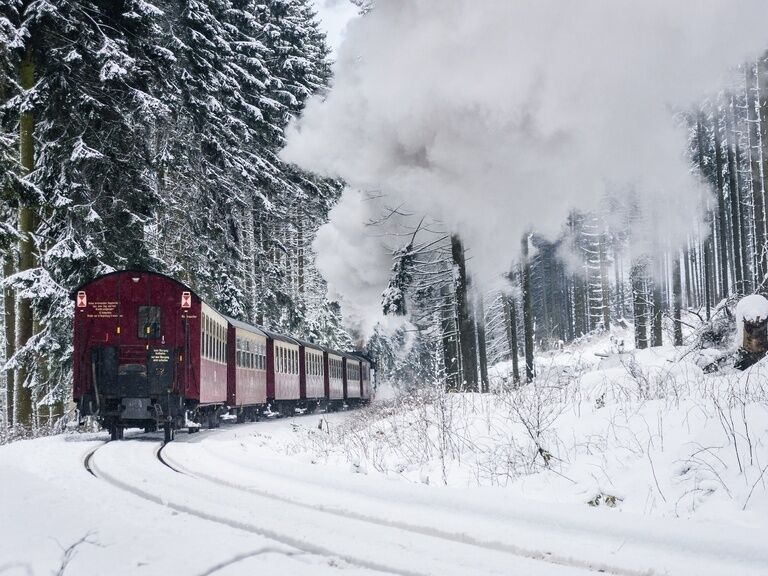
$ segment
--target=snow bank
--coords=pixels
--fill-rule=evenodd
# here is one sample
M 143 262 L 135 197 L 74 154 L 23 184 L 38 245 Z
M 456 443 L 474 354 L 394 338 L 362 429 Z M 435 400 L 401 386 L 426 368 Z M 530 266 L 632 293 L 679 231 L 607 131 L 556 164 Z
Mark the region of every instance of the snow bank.
M 464 487 L 502 486 L 512 495 L 545 502 L 605 506 L 643 515 L 724 522 L 768 528 L 768 446 L 764 439 L 768 430 L 768 362 L 759 363 L 744 373 L 705 375 L 695 354 L 679 360 L 681 350 L 666 347 L 611 355 L 592 368 L 581 366 L 575 374 L 572 364 L 553 358 L 534 383 L 489 395 L 444 393 L 436 388 L 399 398 L 351 416 L 342 424 L 306 429 L 279 448 L 281 452 L 366 474 L 380 475 L 417 483 Z M 497 384 L 503 381 L 504 365 L 495 370 Z M 573 361 L 573 350 L 563 356 Z

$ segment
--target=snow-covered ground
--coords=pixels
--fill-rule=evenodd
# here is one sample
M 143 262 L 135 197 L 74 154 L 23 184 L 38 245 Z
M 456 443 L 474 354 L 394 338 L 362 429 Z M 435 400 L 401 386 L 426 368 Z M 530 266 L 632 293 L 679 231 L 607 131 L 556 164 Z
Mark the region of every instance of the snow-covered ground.
M 505 366 L 495 368 L 495 383 L 501 390 L 491 395 L 449 395 L 434 391 L 380 403 L 360 411 L 228 426 L 179 439 L 162 450 L 159 436 L 138 434 L 123 442 L 104 443 L 106 436 L 77 434 L 19 442 L 0 447 L 0 574 L 25 575 L 69 574 L 345 574 L 472 575 L 495 574 L 558 575 L 582 574 L 757 575 L 768 574 L 768 496 L 766 472 L 768 465 L 768 366 L 760 363 L 745 373 L 703 374 L 704 356 L 668 348 L 621 353 L 618 336 L 586 339 L 568 350 L 543 356 L 538 383 L 518 389 L 504 388 Z

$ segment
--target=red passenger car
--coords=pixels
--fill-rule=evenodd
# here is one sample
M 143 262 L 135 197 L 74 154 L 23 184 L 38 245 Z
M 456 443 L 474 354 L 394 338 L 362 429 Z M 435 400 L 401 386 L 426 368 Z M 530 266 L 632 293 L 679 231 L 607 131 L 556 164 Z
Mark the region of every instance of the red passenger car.
M 267 405 L 267 368 L 268 338 L 265 332 L 259 328 L 228 317 L 229 328 L 228 337 L 229 354 L 228 359 L 228 405 L 236 411 L 238 422 L 247 419 L 254 421 Z
M 299 345 L 297 341 L 289 337 L 269 331 L 263 330 L 267 337 L 267 399 L 273 412 L 278 412 L 283 416 L 289 416 L 293 415 L 300 399 L 299 357 Z
M 299 346 L 300 395 L 301 402 L 302 406 L 309 412 L 313 412 L 325 398 L 325 365 L 323 348 L 313 343 L 298 340 Z
M 325 370 L 324 377 L 325 395 L 327 403 L 327 409 L 330 411 L 342 409 L 344 404 L 344 379 L 343 354 L 339 352 L 324 351 L 324 362 Z
M 344 394 L 347 405 L 352 406 L 359 404 L 362 396 L 361 367 L 361 360 L 357 357 L 351 354 L 344 354 Z
M 113 439 L 121 437 L 124 427 L 165 428 L 167 440 L 172 437 L 173 430 L 183 426 L 188 412 L 194 417 L 216 415 L 226 401 L 226 319 L 205 304 L 190 288 L 165 275 L 141 271 L 121 271 L 102 276 L 78 288 L 72 295 L 75 301 L 73 366 L 74 380 L 73 395 L 81 414 L 96 416 L 110 432 Z

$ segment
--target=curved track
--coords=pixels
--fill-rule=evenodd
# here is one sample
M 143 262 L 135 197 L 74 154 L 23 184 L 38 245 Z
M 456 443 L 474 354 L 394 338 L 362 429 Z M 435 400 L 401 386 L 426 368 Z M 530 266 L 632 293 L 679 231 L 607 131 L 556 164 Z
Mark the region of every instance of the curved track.
M 280 496 L 225 483 L 215 477 L 205 477 L 186 470 L 164 454 L 165 446 L 145 441 L 111 442 L 98 447 L 85 458 L 84 466 L 88 472 L 120 489 L 173 510 L 262 536 L 309 554 L 339 558 L 350 564 L 377 571 L 404 576 L 445 576 L 527 574 L 542 576 L 580 575 L 611 572 L 604 567 L 589 567 L 578 561 L 551 557 L 534 557 L 523 550 L 516 550 L 493 543 L 473 540 L 469 537 L 391 522 L 372 516 L 329 509 L 320 502 L 315 505 L 293 501 Z M 616 574 L 638 574 L 630 571 L 617 571 Z

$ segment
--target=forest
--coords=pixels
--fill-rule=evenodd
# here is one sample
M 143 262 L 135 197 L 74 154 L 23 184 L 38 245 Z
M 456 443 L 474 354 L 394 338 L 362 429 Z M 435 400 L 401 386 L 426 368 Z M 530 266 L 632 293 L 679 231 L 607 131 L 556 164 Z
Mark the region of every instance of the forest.
M 460 230 L 442 233 L 439 223 L 413 225 L 411 241 L 395 251 L 392 278 L 384 296 L 385 311 L 394 315 L 409 313 L 424 339 L 410 352 L 452 389 L 488 391 L 488 367 L 505 360 L 512 363 L 512 383 L 530 381 L 535 375 L 535 352 L 555 350 L 595 333 L 609 333 L 614 325 L 632 329 L 637 350 L 669 344 L 729 348 L 728 331 L 735 328 L 734 306 L 744 295 L 765 293 L 768 264 L 765 193 L 768 170 L 768 54 L 733 71 L 733 82 L 695 108 L 679 111 L 676 120 L 688 133 L 690 171 L 703 182 L 698 212 L 692 212 L 678 227 L 690 231 L 679 243 L 665 228 L 654 223 L 663 206 L 643 207 L 632 191 L 619 189 L 600 198 L 598 210 L 572 212 L 556 237 L 531 230 L 508 253 L 518 255 L 504 279 L 482 285 L 473 284 L 467 261 L 473 257 L 472 246 L 463 243 Z M 616 351 L 621 352 L 628 343 L 616 340 Z M 684 341 L 684 330 L 693 333 Z
M 70 377 L 72 290 L 98 274 L 121 268 L 145 268 L 167 273 L 191 285 L 214 306 L 236 317 L 342 349 L 364 346 L 379 361 L 378 378 L 406 388 L 436 382 L 450 390 L 489 391 L 489 367 L 506 359 L 514 365 L 511 385 L 534 377 L 536 352 L 556 349 L 593 333 L 609 332 L 613 326 L 633 327 L 636 348 L 683 343 L 683 326 L 695 320 L 715 323 L 741 295 L 763 292 L 768 265 L 765 194 L 768 180 L 768 59 L 744 62 L 717 95 L 676 114 L 676 121 L 687 130 L 689 170 L 704 182 L 699 208 L 681 228 L 693 230 L 681 245 L 653 224 L 655 216 L 627 190 L 604 193 L 598 209 L 572 212 L 556 235 L 531 228 L 515 245 L 498 247 L 514 261 L 507 274 L 493 282 L 472 277 L 475 248 L 462 232 L 425 213 L 408 213 L 413 223 L 387 242 L 393 256 L 390 280 L 377 305 L 388 315 L 409 319 L 395 330 L 375 329 L 372 334 L 345 328 L 342 306 L 329 295 L 311 244 L 340 196 L 346 182 L 305 171 L 281 157 L 288 127 L 312 97 L 322 98 L 332 84 L 332 57 L 310 0 L 217 0 L 206 2 L 108 2 L 6 0 L 0 14 L 0 161 L 2 165 L 0 248 L 3 257 L 2 372 L 4 426 L 45 428 L 67 412 Z M 373 229 L 399 211 L 394 208 L 366 224 Z M 372 5 L 359 3 L 364 14 Z
M 44 427 L 65 413 L 71 385 L 72 289 L 100 274 L 117 269 L 140 268 L 164 272 L 189 284 L 214 306 L 236 316 L 342 348 L 353 346 L 343 327 L 338 306 L 326 298 L 324 283 L 313 266 L 310 245 L 315 231 L 340 193 L 341 182 L 316 177 L 278 159 L 286 123 L 301 110 L 307 97 L 327 89 L 330 77 L 329 50 L 309 0 L 178 2 L 9 1 L 0 7 L 0 156 L 2 180 L 0 211 L 0 251 L 3 261 L 3 426 Z

